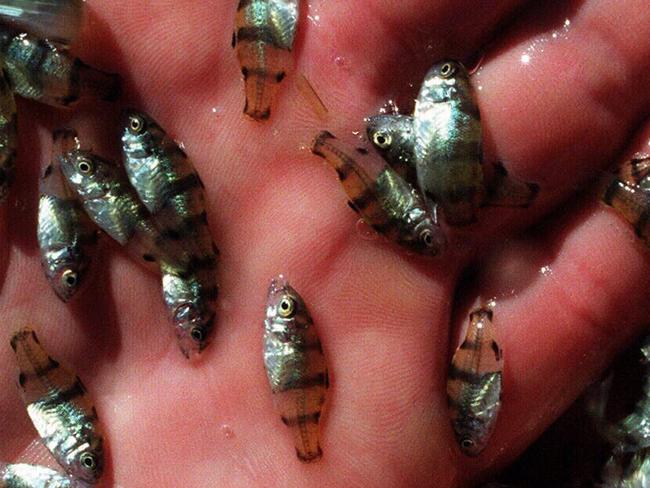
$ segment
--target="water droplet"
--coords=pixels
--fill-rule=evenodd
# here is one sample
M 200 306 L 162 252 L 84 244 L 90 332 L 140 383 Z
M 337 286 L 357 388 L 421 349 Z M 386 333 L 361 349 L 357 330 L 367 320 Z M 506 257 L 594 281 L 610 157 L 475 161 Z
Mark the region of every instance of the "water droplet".
M 540 273 L 545 276 L 548 276 L 552 274 L 552 270 L 550 266 L 548 265 L 544 266 L 543 265 L 540 269 Z
M 320 26 L 320 19 L 321 21 L 320 15 L 318 9 L 318 7 L 314 7 L 310 2 L 308 5 L 308 13 L 307 17 L 310 22 L 316 26 Z
M 494 310 L 495 306 L 496 308 L 497 302 L 496 297 L 493 297 L 491 298 L 485 302 L 485 306 L 491 310 Z
M 185 146 L 184 142 L 179 142 L 177 143 L 180 149 L 184 151 L 185 151 Z
M 531 56 L 528 54 L 526 53 L 521 56 L 521 63 L 525 65 L 529 64 L 531 59 Z
M 359 219 L 356 224 L 356 229 L 358 233 L 363 240 L 372 241 L 377 239 L 378 235 L 371 226 L 366 223 L 363 219 Z
M 211 108 L 211 113 L 216 114 L 214 115 L 218 114 L 224 110 L 220 107 L 219 107 L 216 106 Z
M 230 440 L 234 438 L 235 434 L 232 428 L 227 424 L 223 424 L 221 427 L 221 431 L 225 438 Z
M 338 55 L 334 57 L 334 63 L 337 67 L 342 68 L 349 68 L 347 59 L 342 56 Z

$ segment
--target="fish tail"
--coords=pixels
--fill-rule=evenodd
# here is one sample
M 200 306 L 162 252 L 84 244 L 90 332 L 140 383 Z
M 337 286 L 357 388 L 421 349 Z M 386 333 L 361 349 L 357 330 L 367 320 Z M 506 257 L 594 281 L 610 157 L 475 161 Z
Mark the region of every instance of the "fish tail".
M 525 208 L 530 206 L 536 198 L 539 192 L 539 185 L 535 183 L 525 182 L 510 176 L 502 164 L 498 163 L 494 165 L 494 176 L 488 189 L 486 199 L 484 206 L 503 207 L 521 207 Z
M 79 91 L 78 96 L 94 98 L 106 101 L 115 101 L 122 95 L 122 80 L 119 74 L 105 72 L 91 67 L 79 59 L 75 59 L 74 66 L 77 74 L 79 86 Z

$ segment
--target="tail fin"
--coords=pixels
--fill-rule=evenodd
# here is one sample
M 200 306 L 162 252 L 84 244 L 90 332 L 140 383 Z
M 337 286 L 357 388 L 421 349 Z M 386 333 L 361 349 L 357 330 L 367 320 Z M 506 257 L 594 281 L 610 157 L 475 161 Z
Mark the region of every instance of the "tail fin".
M 539 185 L 535 183 L 525 182 L 510 176 L 507 171 L 501 163 L 496 163 L 494 166 L 494 174 L 488 189 L 486 201 L 483 206 L 504 207 L 529 207 L 536 198 L 539 192 Z

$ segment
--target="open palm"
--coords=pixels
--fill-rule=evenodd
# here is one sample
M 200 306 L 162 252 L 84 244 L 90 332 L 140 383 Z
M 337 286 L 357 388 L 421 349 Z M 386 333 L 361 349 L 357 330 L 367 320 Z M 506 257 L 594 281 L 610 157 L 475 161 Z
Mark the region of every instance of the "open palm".
M 298 88 L 296 75 L 286 77 L 270 121 L 262 125 L 243 118 L 243 84 L 230 41 L 236 1 L 88 1 L 89 19 L 76 51 L 86 62 L 124 75 L 126 102 L 152 114 L 186 149 L 206 185 L 210 225 L 222 255 L 219 318 L 213 341 L 199 362 L 191 365 L 179 354 L 160 295 L 159 279 L 133 263 L 106 237 L 88 289 L 67 306 L 58 301 L 41 273 L 35 234 L 39 161 L 49 157 L 49 129 L 70 122 L 72 115 L 24 101 L 19 104 L 20 153 L 13 198 L 4 205 L 2 218 L 3 328 L 0 338 L 0 460 L 48 462 L 19 398 L 9 336 L 18 327 L 32 323 L 51 355 L 76 369 L 93 396 L 110 445 L 106 486 L 342 487 L 455 486 L 476 480 L 516 457 L 578 394 L 643 327 L 648 313 L 648 254 L 626 224 L 589 195 L 575 193 L 615 161 L 646 146 L 650 131 L 640 134 L 650 101 L 650 7 L 645 0 L 582 0 L 532 6 L 523 1 L 407 0 L 311 1 L 300 23 L 296 49 L 296 71 L 310 80 L 330 111 L 320 120 Z M 348 208 L 334 172 L 306 149 L 320 128 L 347 135 L 391 97 L 408 107 L 428 66 L 442 57 L 467 59 L 484 50 L 486 57 L 474 80 L 484 124 L 486 160 L 502 160 L 512 175 L 541 184 L 540 197 L 530 209 L 484 209 L 478 224 L 454 233 L 448 257 L 430 261 L 407 255 L 379 238 L 369 239 L 355 231 L 356 217 Z M 323 459 L 317 464 L 302 466 L 295 457 L 291 436 L 274 411 L 260 352 L 266 290 L 271 276 L 284 272 L 309 305 L 329 361 L 331 385 L 323 429 Z M 472 305 L 491 298 L 496 300 L 495 321 L 505 359 L 503 407 L 494 436 L 485 452 L 475 460 L 462 457 L 456 446 L 446 410 L 445 377 L 450 353 Z M 101 154 L 117 157 L 119 106 L 100 104 L 80 109 L 100 138 L 89 141 Z

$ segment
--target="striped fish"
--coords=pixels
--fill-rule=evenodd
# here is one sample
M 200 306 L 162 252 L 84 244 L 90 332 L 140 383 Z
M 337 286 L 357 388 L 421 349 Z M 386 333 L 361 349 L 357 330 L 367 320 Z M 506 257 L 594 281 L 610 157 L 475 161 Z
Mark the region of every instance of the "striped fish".
M 480 113 L 474 97 L 467 70 L 460 62 L 444 61 L 433 66 L 426 76 L 417 98 L 414 113 L 414 131 L 417 174 L 420 188 L 426 197 L 439 204 L 449 225 L 465 225 L 476 221 L 476 210 L 484 200 L 483 172 L 481 162 L 481 126 Z
M 495 339 L 495 334 L 491 310 L 480 308 L 470 313 L 470 324 L 464 341 L 454 354 L 448 374 L 447 393 L 454 433 L 462 452 L 469 456 L 478 456 L 486 446 L 493 431 L 501 403 L 503 362 L 502 353 Z
M 385 114 L 369 117 L 366 121 L 366 129 L 369 140 L 390 166 L 394 169 L 411 184 L 418 186 L 415 152 L 415 140 L 413 130 L 413 116 Z M 527 207 L 531 205 L 539 192 L 539 188 L 537 184 L 519 180 L 509 175 L 507 171 L 501 163 L 493 163 L 492 168 L 492 177 L 484 182 L 485 190 L 480 193 L 484 196 L 479 206 L 506 207 Z M 433 207 L 437 206 L 436 202 L 432 201 Z
M 63 475 L 53 470 L 43 466 L 24 464 L 10 464 L 0 463 L 0 488 L 88 488 L 90 485 L 80 480 Z
M 203 184 L 186 154 L 149 115 L 131 110 L 124 112 L 122 143 L 125 168 L 131 184 L 155 220 L 165 238 L 175 242 L 185 253 L 188 266 L 180 275 L 172 268 L 171 275 L 163 278 L 163 291 L 166 303 L 175 323 L 177 334 L 181 348 L 186 356 L 193 352 L 199 352 L 207 346 L 216 315 L 215 304 L 218 294 L 217 275 L 218 249 L 214 242 L 208 225 Z M 187 313 L 187 307 L 191 308 L 191 313 Z
M 329 132 L 323 131 L 316 137 L 312 146 L 312 152 L 325 159 L 336 170 L 342 185 L 349 198 L 349 206 L 363 218 L 374 230 L 411 251 L 425 255 L 434 256 L 440 254 L 446 245 L 446 238 L 426 206 L 419 192 L 403 179 L 390 167 L 373 157 L 363 148 L 357 149 L 339 141 Z
M 258 121 L 266 120 L 270 117 L 271 107 L 279 86 L 292 64 L 291 51 L 293 46 L 299 14 L 299 0 L 240 0 L 238 5 L 232 43 L 238 58 L 245 84 L 246 100 L 244 113 Z
M 25 328 L 15 333 L 11 340 L 11 346 L 15 352 L 20 372 L 18 380 L 29 415 L 44 444 L 68 474 L 89 483 L 97 483 L 102 474 L 104 463 L 103 440 L 96 411 L 80 379 L 49 356 L 42 346 L 33 330 Z
M 165 239 L 161 232 L 129 183 L 126 176 L 121 168 L 86 150 L 75 148 L 59 157 L 62 172 L 69 187 L 80 201 L 86 213 L 95 224 L 121 245 L 138 262 L 156 273 L 160 273 L 161 263 L 182 267 L 186 264 L 182 260 L 182 252 L 175 243 Z M 77 134 L 73 129 L 61 129 L 56 137 L 61 139 L 68 148 L 71 144 L 65 141 L 76 140 Z
M 417 185 L 417 177 L 414 151 L 413 120 L 411 116 L 404 115 L 383 114 L 366 118 L 366 132 L 369 140 L 388 164 L 403 178 L 413 185 Z
M 10 86 L 17 95 L 54 106 L 67 107 L 82 98 L 92 98 L 110 101 L 117 99 L 121 93 L 121 80 L 119 75 L 107 73 L 90 67 L 77 58 L 73 58 L 67 51 L 58 48 L 48 40 L 39 38 L 27 33 L 21 33 L 0 25 L 0 52 L 3 57 L 5 70 Z
M 14 96 L 8 83 L 5 72 L 0 72 L 0 202 L 6 198 L 10 187 L 14 179 L 15 173 L 15 162 L 17 147 L 17 111 Z
M 633 159 L 625 163 L 621 169 L 618 176 L 612 177 L 601 197 L 605 204 L 613 208 L 628 222 L 632 225 L 636 235 L 644 241 L 646 245 L 650 247 L 650 188 L 646 188 L 649 159 Z
M 28 32 L 38 38 L 45 38 L 61 46 L 68 46 L 77 38 L 83 22 L 85 4 L 83 0 L 0 0 L 0 21 L 11 26 L 17 30 Z
M 281 275 L 271 281 L 267 302 L 264 338 L 264 361 L 273 396 L 275 406 L 284 424 L 292 430 L 297 456 L 301 461 L 307 463 L 318 460 L 322 455 L 319 423 L 329 384 L 327 367 L 321 344 L 304 301 Z
M 75 149 L 79 149 L 76 139 L 65 138 L 60 131 L 54 137 L 51 163 L 45 168 L 39 183 L 40 196 L 39 200 L 37 234 L 41 257 L 41 264 L 47 279 L 57 295 L 65 303 L 80 289 L 85 279 L 97 239 L 97 232 L 92 223 L 84 212 L 81 206 L 66 185 L 60 168 L 59 159 L 63 154 Z M 66 144 L 74 145 L 66 148 Z

